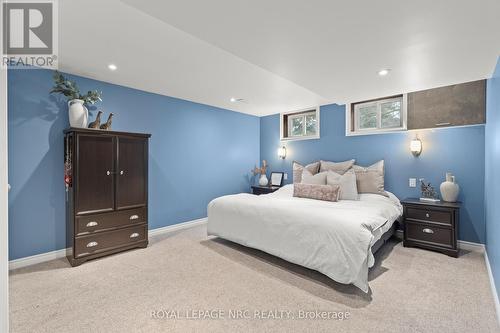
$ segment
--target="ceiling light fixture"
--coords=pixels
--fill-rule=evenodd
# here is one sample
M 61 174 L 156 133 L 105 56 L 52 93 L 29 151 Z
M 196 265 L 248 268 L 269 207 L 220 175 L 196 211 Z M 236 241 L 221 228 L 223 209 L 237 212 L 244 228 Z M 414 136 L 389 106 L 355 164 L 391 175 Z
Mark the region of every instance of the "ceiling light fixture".
M 109 64 L 108 67 L 109 70 L 113 71 L 117 70 L 117 66 L 114 64 Z
M 378 75 L 381 76 L 385 76 L 389 74 L 390 70 L 391 69 L 382 69 L 378 71 Z

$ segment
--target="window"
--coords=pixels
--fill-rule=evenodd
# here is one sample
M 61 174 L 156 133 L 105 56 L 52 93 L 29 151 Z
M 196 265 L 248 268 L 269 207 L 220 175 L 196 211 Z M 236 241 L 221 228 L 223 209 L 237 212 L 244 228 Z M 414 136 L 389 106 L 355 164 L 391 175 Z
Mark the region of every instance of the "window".
M 402 130 L 406 130 L 406 94 L 397 96 L 363 102 L 348 104 L 346 108 L 347 130 L 346 135 L 359 135 L 385 132 Z
M 298 140 L 315 138 L 319 138 L 319 107 L 314 109 L 310 109 L 285 113 L 281 113 L 280 136 L 281 140 Z

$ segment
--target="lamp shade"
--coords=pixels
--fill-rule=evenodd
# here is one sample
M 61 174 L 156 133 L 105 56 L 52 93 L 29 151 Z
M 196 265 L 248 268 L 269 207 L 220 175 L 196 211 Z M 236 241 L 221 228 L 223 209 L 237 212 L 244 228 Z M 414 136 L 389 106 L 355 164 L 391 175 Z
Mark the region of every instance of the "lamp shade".
M 410 149 L 412 153 L 414 156 L 418 156 L 421 154 L 422 150 L 422 142 L 417 138 L 416 138 L 412 140 L 410 144 Z
M 286 155 L 286 148 L 287 147 L 283 146 L 279 148 L 278 149 L 278 157 L 282 159 L 285 159 Z

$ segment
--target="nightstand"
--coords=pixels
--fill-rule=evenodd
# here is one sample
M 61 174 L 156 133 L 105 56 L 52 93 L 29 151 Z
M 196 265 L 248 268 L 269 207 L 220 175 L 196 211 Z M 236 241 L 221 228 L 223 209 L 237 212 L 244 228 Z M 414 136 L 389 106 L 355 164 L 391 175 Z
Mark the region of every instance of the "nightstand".
M 280 188 L 279 186 L 251 186 L 252 190 L 252 193 L 256 195 L 266 194 L 274 192 Z
M 401 201 L 404 208 L 404 236 L 403 245 L 406 247 L 417 247 L 441 252 L 450 256 L 457 257 L 458 253 L 457 239 L 458 233 L 460 203 L 436 202 L 425 202 L 418 199 L 409 198 Z

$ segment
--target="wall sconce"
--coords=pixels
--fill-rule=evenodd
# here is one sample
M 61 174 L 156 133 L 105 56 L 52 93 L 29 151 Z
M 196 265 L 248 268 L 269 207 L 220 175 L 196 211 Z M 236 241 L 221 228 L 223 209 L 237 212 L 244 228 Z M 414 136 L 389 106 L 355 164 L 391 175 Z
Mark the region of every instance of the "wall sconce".
M 417 137 L 411 141 L 410 145 L 410 149 L 413 155 L 416 157 L 420 155 L 422 151 L 422 144 L 421 140 Z
M 286 148 L 287 147 L 283 146 L 279 148 L 278 149 L 278 157 L 282 159 L 285 159 L 286 157 Z

